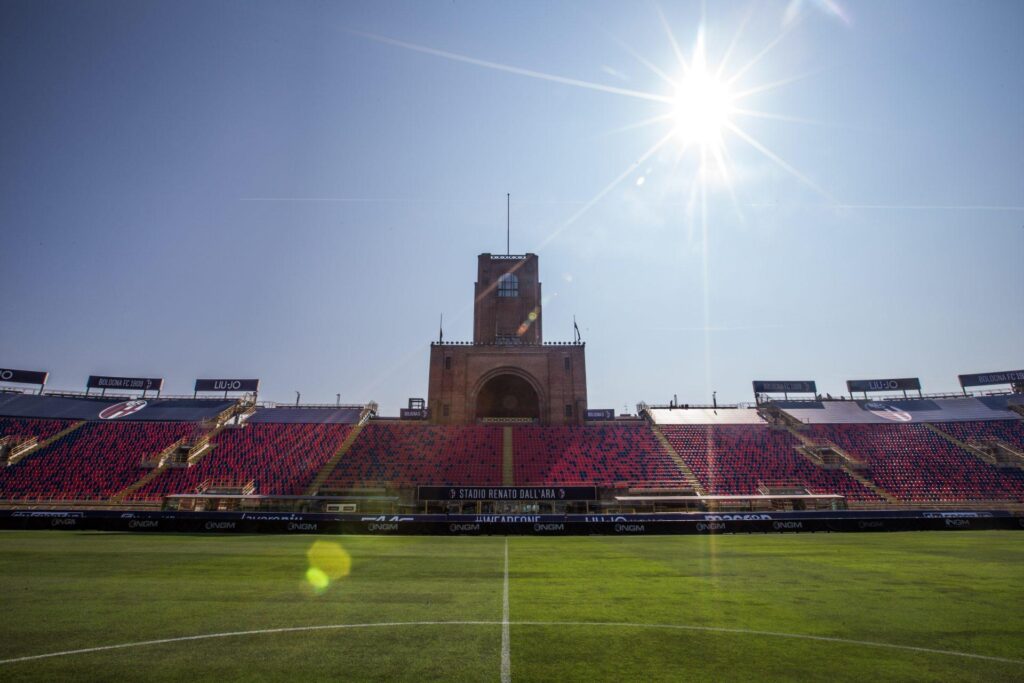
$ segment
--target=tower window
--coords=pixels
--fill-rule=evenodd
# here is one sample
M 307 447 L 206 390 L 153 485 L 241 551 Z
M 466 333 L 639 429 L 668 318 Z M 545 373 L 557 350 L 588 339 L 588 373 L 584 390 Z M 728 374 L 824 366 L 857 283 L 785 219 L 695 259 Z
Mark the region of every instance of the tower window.
M 565 404 L 564 409 L 564 413 L 566 418 L 571 418 L 573 415 L 573 406 L 570 404 Z
M 444 367 L 446 370 L 450 370 L 452 366 L 452 357 L 450 356 L 445 356 L 444 361 Z
M 571 370 L 571 359 L 568 357 L 564 357 L 564 371 L 566 372 L 570 372 Z
M 519 284 L 517 276 L 510 273 L 501 275 L 498 282 L 498 296 L 503 298 L 508 297 L 518 297 L 519 291 Z

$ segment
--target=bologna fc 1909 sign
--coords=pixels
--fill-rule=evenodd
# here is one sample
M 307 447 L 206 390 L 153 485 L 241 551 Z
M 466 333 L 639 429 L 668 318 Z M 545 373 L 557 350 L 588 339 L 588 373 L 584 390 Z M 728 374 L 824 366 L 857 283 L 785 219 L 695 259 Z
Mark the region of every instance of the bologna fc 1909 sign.
M 140 411 L 147 405 L 147 401 L 143 400 L 132 400 L 109 406 L 99 413 L 99 419 L 110 420 L 117 419 Z

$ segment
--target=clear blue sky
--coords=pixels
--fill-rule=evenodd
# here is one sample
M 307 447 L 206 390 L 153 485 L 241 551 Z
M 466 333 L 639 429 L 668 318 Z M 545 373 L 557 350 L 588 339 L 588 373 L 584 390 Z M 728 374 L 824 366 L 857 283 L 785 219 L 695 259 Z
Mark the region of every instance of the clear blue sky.
M 505 193 L 512 192 L 512 251 L 540 254 L 546 341 L 569 340 L 575 314 L 587 343 L 589 401 L 594 408 L 669 401 L 750 401 L 752 379 L 816 379 L 822 392 L 842 393 L 845 378 L 920 376 L 926 391 L 953 390 L 957 373 L 1020 368 L 1024 353 L 1024 2 L 849 2 L 845 0 L 724 4 L 668 3 L 655 4 L 611 2 L 277 3 L 237 2 L 7 2 L 0 4 L 0 283 L 0 366 L 50 370 L 52 387 L 81 389 L 88 373 L 165 377 L 169 393 L 188 393 L 197 377 L 261 377 L 266 399 L 334 402 L 376 400 L 393 415 L 409 396 L 426 396 L 428 348 L 444 312 L 446 340 L 469 339 L 476 254 L 504 251 Z M 728 119 L 769 155 L 729 129 L 723 134 L 728 182 L 709 171 L 701 203 L 698 153 L 673 139 L 636 164 L 672 127 L 671 121 L 621 129 L 672 110 L 670 105 L 619 91 L 675 95 L 667 81 L 683 74 L 665 25 L 689 63 L 703 22 L 708 64 L 717 65 L 739 32 L 722 73 L 733 76 L 771 45 L 733 84 L 733 93 L 789 81 L 745 97 L 742 107 L 786 119 L 733 113 Z M 473 59 L 596 85 L 591 87 L 484 66 Z

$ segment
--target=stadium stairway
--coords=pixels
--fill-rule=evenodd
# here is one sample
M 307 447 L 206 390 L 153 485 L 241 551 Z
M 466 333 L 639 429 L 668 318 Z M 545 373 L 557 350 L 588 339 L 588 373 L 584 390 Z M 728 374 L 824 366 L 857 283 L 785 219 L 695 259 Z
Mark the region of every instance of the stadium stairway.
M 937 426 L 929 423 L 924 423 L 923 426 L 948 442 L 969 453 L 985 463 L 997 467 L 1010 467 L 1024 470 L 1024 454 L 1012 446 L 1001 441 L 996 440 L 997 447 L 1010 457 L 1002 459 L 978 446 L 961 440 Z
M 859 472 L 857 468 L 850 464 L 860 462 L 831 442 L 827 446 L 840 455 L 843 460 L 841 469 L 851 477 L 891 505 L 899 502 L 898 498 Z M 798 453 L 817 467 L 823 467 L 821 463 L 810 454 L 809 449 L 820 447 L 822 444 L 802 433 L 800 429 L 792 425 L 788 425 L 786 429 L 798 440 L 803 444 L 803 448 L 796 449 Z
M 758 405 L 757 412 L 769 425 L 781 427 L 799 428 L 803 423 L 797 418 L 770 402 L 765 402 Z
M 317 474 L 305 493 L 308 496 L 314 496 L 318 494 L 320 488 L 329 478 L 343 457 L 347 453 L 362 431 L 367 422 L 363 421 L 353 426 L 344 440 L 338 449 L 324 465 Z
M 683 474 L 688 485 L 699 495 L 706 495 L 706 492 L 693 472 L 684 460 L 670 443 L 657 424 L 650 422 L 649 425 L 655 436 L 664 449 Z
M 167 469 L 166 458 L 162 458 L 159 464 L 154 467 L 141 478 L 113 495 L 109 500 L 112 503 L 123 503 L 126 497 L 148 484 Z M 180 440 L 173 445 L 172 449 L 177 449 L 181 444 L 182 440 Z
M 130 495 L 143 488 L 167 470 L 172 468 L 174 456 L 183 449 L 188 449 L 185 461 L 190 468 L 211 450 L 210 441 L 228 426 L 232 418 L 237 413 L 235 405 L 212 419 L 197 425 L 193 436 L 180 438 L 151 459 L 152 469 L 138 480 L 116 493 L 109 499 L 111 503 L 123 503 Z
M 513 429 L 510 425 L 503 428 L 503 447 L 502 482 L 503 486 L 515 486 Z
M 48 446 L 82 427 L 87 422 L 83 421 L 77 421 L 66 428 L 54 434 L 41 442 L 37 442 L 34 446 L 23 450 L 15 456 L 10 457 L 7 461 L 6 465 L 13 465 Z

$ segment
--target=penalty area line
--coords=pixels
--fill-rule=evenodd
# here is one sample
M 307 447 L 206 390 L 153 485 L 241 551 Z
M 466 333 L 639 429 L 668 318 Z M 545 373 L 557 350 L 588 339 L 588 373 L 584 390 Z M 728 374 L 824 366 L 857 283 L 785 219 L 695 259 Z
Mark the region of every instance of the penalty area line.
M 546 621 L 504 621 L 430 621 L 382 622 L 351 624 L 336 624 L 238 631 L 148 640 L 38 654 L 0 660 L 0 665 L 74 655 L 165 644 L 222 638 L 334 630 L 424 626 L 493 626 L 497 625 L 508 626 L 632 628 L 637 629 L 661 629 L 731 635 L 744 635 L 805 640 L 950 656 L 1019 665 L 1024 665 L 1024 660 L 958 651 L 827 636 L 820 636 L 748 629 L 659 623 Z

